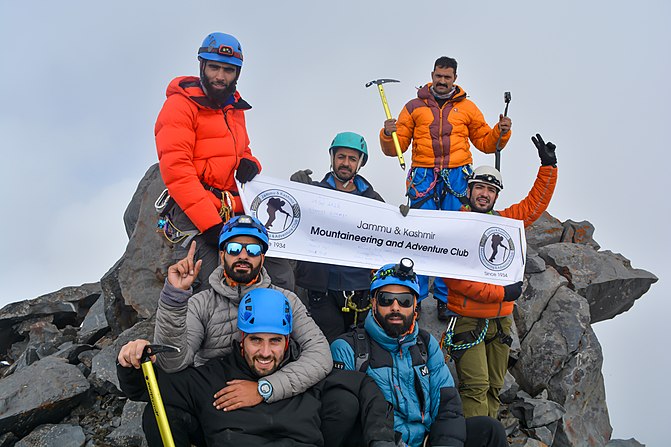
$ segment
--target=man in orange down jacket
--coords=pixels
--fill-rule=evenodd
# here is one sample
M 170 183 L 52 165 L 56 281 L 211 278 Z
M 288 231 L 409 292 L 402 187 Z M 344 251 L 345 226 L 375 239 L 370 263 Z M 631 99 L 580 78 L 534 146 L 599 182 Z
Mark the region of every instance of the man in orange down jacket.
M 406 180 L 407 192 L 411 208 L 457 211 L 466 202 L 466 180 L 471 172 L 472 157 L 469 141 L 479 150 L 485 153 L 494 153 L 498 146 L 501 150 L 510 139 L 512 122 L 510 118 L 500 115 L 496 126 L 490 128 L 477 106 L 467 98 L 466 92 L 455 83 L 457 76 L 457 63 L 455 59 L 443 56 L 437 59 L 431 74 L 432 82 L 420 88 L 416 98 L 407 103 L 399 114 L 398 121 L 394 119 L 386 120 L 380 134 L 380 142 L 383 153 L 388 156 L 397 156 L 391 133 L 396 131 L 402 152 L 406 152 L 412 140 L 412 167 Z M 433 295 L 437 300 L 437 315 L 440 320 L 447 320 L 446 296 L 448 292 L 441 278 L 435 278 Z M 420 287 L 419 302 L 429 294 L 428 277 L 419 275 Z
M 243 61 L 242 47 L 236 37 L 223 33 L 212 33 L 207 36 L 198 51 L 200 66 L 200 77 L 184 76 L 175 78 L 167 88 L 167 98 L 155 124 L 155 135 L 161 175 L 171 198 L 160 211 L 159 224 L 173 249 L 172 264 L 186 256 L 191 240 L 196 240 L 196 258 L 204 260 L 194 287 L 194 293 L 209 287 L 208 277 L 218 265 L 218 239 L 223 223 L 236 214 L 241 214 L 243 210 L 235 179 L 242 183 L 252 180 L 261 169 L 261 165 L 251 152 L 244 113 L 252 107 L 240 96 L 236 88 Z M 271 268 L 267 268 L 274 284 L 293 289 L 293 275 L 284 283 L 276 281 Z
M 522 282 L 502 286 L 477 282 L 443 278 L 448 288 L 448 311 L 456 321 L 453 338 L 450 343 L 452 356 L 455 360 L 459 381 L 459 388 L 465 417 L 478 416 L 488 416 L 496 418 L 500 404 L 499 394 L 507 368 L 511 339 L 510 334 L 512 313 L 515 300 L 522 294 Z M 468 179 L 467 196 L 470 204 L 462 206 L 461 210 L 498 215 L 507 218 L 522 220 L 525 227 L 531 225 L 547 209 L 555 188 L 557 177 L 555 146 L 552 142 L 545 143 L 539 133 L 532 140 L 539 153 L 541 165 L 530 193 L 520 202 L 500 211 L 493 210 L 498 194 L 504 188 L 500 172 L 493 167 L 485 166 L 478 167 Z M 494 264 L 504 263 L 508 252 L 505 241 L 495 240 L 493 236 L 488 243 L 493 254 L 488 260 Z

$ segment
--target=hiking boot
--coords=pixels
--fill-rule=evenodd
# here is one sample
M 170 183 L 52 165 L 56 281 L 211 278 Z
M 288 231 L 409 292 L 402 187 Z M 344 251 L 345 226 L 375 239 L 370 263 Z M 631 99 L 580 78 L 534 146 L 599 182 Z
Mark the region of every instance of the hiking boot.
M 443 321 L 447 321 L 449 318 L 447 304 L 439 300 L 435 300 L 437 301 L 436 307 L 437 309 L 437 316 L 438 320 Z

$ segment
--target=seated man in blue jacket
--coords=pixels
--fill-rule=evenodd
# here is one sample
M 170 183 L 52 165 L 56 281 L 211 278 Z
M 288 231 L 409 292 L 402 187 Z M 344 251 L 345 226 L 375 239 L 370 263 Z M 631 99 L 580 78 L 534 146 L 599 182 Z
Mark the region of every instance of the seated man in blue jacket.
M 272 403 L 266 402 L 232 411 L 220 411 L 212 403 L 213 394 L 233 381 L 244 380 L 258 381 L 260 394 L 264 395 L 270 383 L 262 379 L 300 356 L 300 347 L 290 337 L 293 322 L 290 303 L 281 291 L 265 288 L 257 288 L 246 294 L 240 303 L 237 323 L 241 338 L 236 349 L 199 367 L 191 367 L 171 375 L 157 368 L 156 375 L 164 405 L 168 405 L 194 416 L 199 421 L 204 439 L 195 441 L 208 446 L 232 445 L 239 446 L 330 446 L 349 445 L 350 439 L 359 439 L 362 445 L 380 447 L 395 446 L 390 407 L 373 381 L 366 376 L 352 377 L 341 372 L 335 372 L 305 392 Z M 121 388 L 130 399 L 148 401 L 149 397 L 142 372 L 135 368 L 130 358 L 135 354 L 136 342 L 129 342 L 119 351 L 117 372 Z M 162 445 L 155 419 L 151 417 L 144 420 L 143 425 L 149 445 Z M 190 446 L 193 441 L 185 429 L 178 424 L 170 426 L 176 446 Z
M 501 447 L 508 446 L 504 429 L 498 421 L 486 416 L 464 419 L 460 398 L 438 343 L 433 336 L 419 328 L 416 319 L 417 298 L 420 291 L 412 260 L 403 257 L 399 264 L 387 264 L 376 272 L 370 287 L 372 309 L 365 321 L 364 327 L 342 336 L 331 345 L 335 369 L 365 372 L 374 379 L 386 398 L 394 406 L 394 428 L 408 446 L 479 446 Z

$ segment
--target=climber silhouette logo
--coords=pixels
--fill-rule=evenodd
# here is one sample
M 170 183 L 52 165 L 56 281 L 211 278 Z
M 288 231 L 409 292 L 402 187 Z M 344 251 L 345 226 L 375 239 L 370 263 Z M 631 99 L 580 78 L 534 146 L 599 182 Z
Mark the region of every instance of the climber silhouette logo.
M 479 257 L 482 264 L 488 269 L 494 271 L 498 271 L 505 270 L 512 262 L 515 256 L 515 245 L 509 234 L 503 229 L 496 227 L 489 227 L 483 234 L 480 240 L 479 247 Z
M 274 189 L 263 191 L 254 198 L 251 204 L 251 213 L 255 217 L 264 225 L 267 230 L 271 240 L 281 240 L 286 238 L 292 234 L 299 225 L 301 214 L 300 207 L 296 199 L 284 190 Z

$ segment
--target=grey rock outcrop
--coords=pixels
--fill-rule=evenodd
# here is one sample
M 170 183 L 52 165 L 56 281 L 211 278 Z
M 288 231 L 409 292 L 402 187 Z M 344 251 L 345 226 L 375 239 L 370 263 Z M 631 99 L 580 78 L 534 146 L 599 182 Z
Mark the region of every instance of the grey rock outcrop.
M 116 359 L 119 348 L 126 342 L 136 338 L 152 339 L 156 304 L 170 260 L 170 249 L 156 227 L 154 202 L 164 187 L 156 164 L 146 172 L 125 212 L 124 221 L 129 240 L 124 254 L 97 283 L 68 288 L 30 300 L 11 304 L 0 310 L 0 389 L 0 447 L 44 445 L 45 440 L 68 439 L 75 445 L 146 446 L 141 429 L 141 417 L 145 404 L 127 401 L 119 389 L 116 374 Z M 628 310 L 658 280 L 652 273 L 633 268 L 623 256 L 602 250 L 594 240 L 594 227 L 588 222 L 560 221 L 546 213 L 526 231 L 528 247 L 523 296 L 519 297 L 514 313 L 512 363 L 501 394 L 502 406 L 500 415 L 512 446 L 641 446 L 636 440 L 612 440 L 601 367 L 603 360 L 601 348 L 590 325 Z M 439 339 L 446 326 L 437 320 L 435 307 L 430 300 L 423 304 L 420 325 Z

